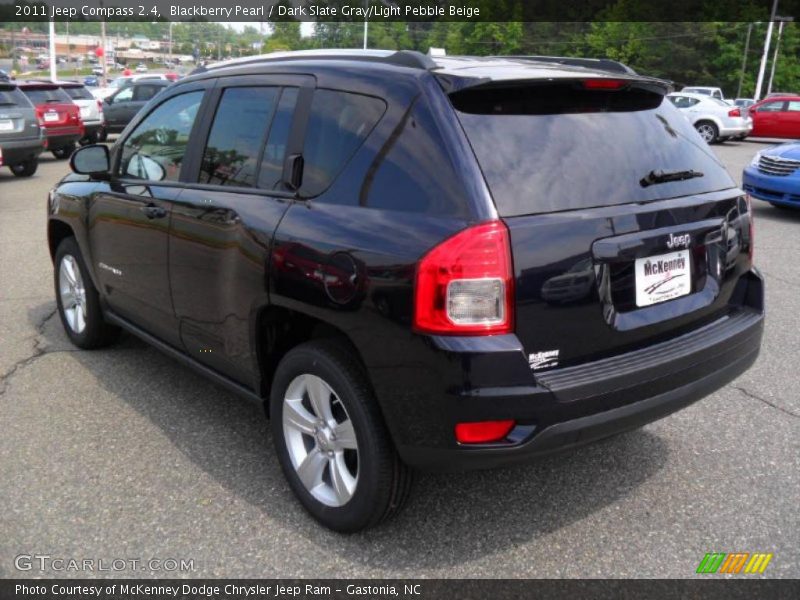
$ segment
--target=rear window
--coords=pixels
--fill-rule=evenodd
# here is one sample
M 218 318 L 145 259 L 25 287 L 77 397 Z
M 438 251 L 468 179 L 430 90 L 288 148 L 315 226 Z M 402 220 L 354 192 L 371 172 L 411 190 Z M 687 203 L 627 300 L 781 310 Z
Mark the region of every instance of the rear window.
M 604 91 L 578 89 L 575 83 L 564 84 L 470 90 L 451 95 L 451 99 L 475 153 L 500 214 L 506 216 L 551 212 L 656 200 L 730 188 L 736 186 L 714 154 L 699 137 L 685 117 L 660 94 L 644 90 Z M 702 172 L 702 177 L 643 186 L 640 181 L 653 171 L 675 172 L 690 170 Z
M 94 99 L 92 95 L 86 88 L 82 87 L 65 87 L 64 90 L 71 99 L 78 100 L 89 100 Z
M 7 106 L 14 106 L 30 108 L 31 104 L 25 95 L 16 87 L 4 87 L 0 86 L 0 107 Z
M 34 105 L 52 103 L 72 103 L 71 99 L 61 88 L 31 88 L 25 90 L 25 93 Z

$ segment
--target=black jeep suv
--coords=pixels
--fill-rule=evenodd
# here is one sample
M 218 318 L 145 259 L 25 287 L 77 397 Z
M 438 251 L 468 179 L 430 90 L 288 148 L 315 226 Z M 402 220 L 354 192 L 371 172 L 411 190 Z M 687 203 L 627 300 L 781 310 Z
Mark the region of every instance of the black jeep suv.
M 239 59 L 213 66 L 174 85 L 149 102 L 111 147 L 89 145 L 72 155 L 73 171 L 50 195 L 48 233 L 58 306 L 65 331 L 81 349 L 102 346 L 123 328 L 267 409 L 280 464 L 300 501 L 317 520 L 338 531 L 353 531 L 374 525 L 400 508 L 409 493 L 412 468 L 465 469 L 502 465 L 638 427 L 688 405 L 729 382 L 752 364 L 760 348 L 764 316 L 762 279 L 752 265 L 753 235 L 749 201 L 684 117 L 664 98 L 666 83 L 646 77 L 522 59 L 431 58 L 410 51 L 316 52 Z

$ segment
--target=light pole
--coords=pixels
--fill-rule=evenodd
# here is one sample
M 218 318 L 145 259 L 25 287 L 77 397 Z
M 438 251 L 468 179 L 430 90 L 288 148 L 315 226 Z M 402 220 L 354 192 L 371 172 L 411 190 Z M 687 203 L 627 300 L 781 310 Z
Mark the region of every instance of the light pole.
M 766 65 L 768 57 L 774 22 L 776 15 L 779 0 L 774 0 L 766 35 L 765 43 L 759 70 L 754 97 L 756 101 L 761 100 L 761 93 Z
M 770 76 L 767 88 L 767 96 L 771 93 L 776 66 L 778 57 L 779 47 L 785 22 L 791 22 L 795 19 L 792 17 L 780 17 L 776 16 L 775 19 L 779 22 L 778 35 L 772 62 Z

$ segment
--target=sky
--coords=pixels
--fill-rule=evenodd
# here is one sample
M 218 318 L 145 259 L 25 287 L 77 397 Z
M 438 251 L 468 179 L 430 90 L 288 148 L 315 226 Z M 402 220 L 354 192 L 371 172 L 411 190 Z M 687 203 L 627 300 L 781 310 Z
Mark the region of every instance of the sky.
M 243 31 L 246 26 L 253 26 L 257 28 L 259 27 L 259 23 L 255 22 L 223 22 L 220 24 L 227 26 L 240 32 Z M 301 22 L 301 35 L 305 37 L 312 35 L 313 31 L 313 22 Z M 268 29 L 267 24 L 265 24 L 265 31 Z

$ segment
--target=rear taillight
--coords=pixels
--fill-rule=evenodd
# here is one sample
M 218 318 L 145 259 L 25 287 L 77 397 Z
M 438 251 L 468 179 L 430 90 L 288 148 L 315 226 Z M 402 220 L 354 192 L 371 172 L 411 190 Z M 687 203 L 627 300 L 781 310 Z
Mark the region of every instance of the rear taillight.
M 741 112 L 739 108 L 736 108 L 729 111 L 728 114 L 729 117 L 741 117 Z
M 515 420 L 499 420 L 495 421 L 471 422 L 455 424 L 455 432 L 456 440 L 460 443 L 465 444 L 486 443 L 497 442 L 506 438 L 515 425 Z
M 464 230 L 435 247 L 422 258 L 417 269 L 415 287 L 414 328 L 418 332 L 447 335 L 486 335 L 510 333 L 513 329 L 513 273 L 508 229 L 502 221 L 490 221 Z
M 3 166 L 3 156 L 2 147 L 0 147 L 0 166 Z
M 583 80 L 583 87 L 588 90 L 617 90 L 622 88 L 628 83 L 624 80 L 614 79 L 604 79 L 589 79 Z
M 36 107 L 35 112 L 36 110 L 36 113 L 37 121 L 40 127 L 44 127 L 45 123 L 43 115 L 44 111 L 39 107 Z
M 97 101 L 96 99 L 97 107 L 99 112 L 103 112 L 103 106 L 102 102 L 98 99 Z

